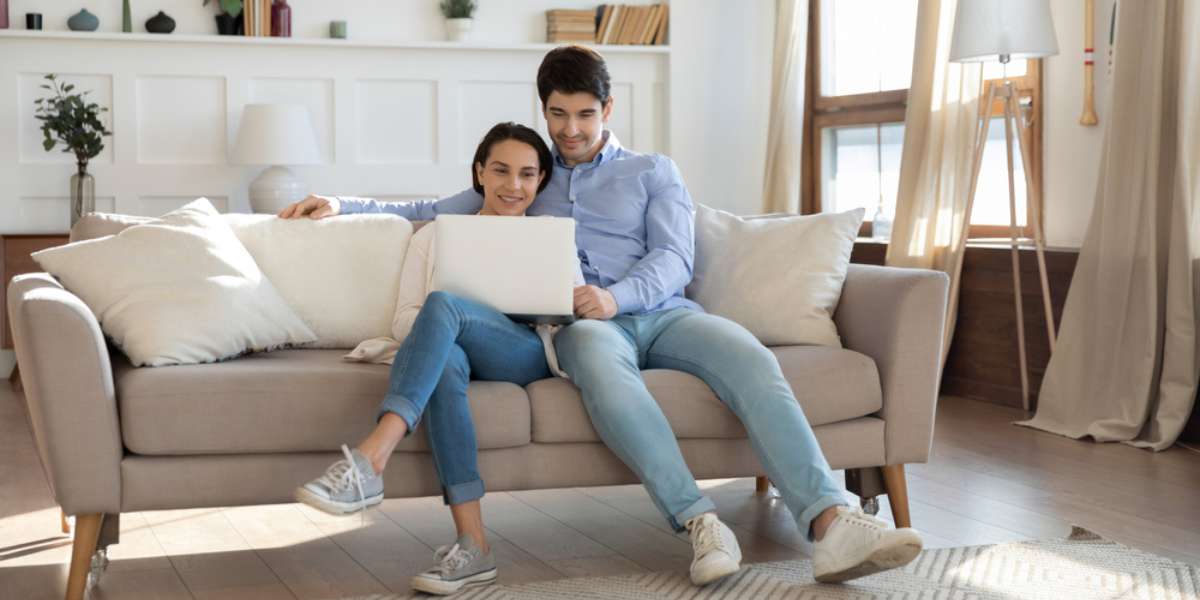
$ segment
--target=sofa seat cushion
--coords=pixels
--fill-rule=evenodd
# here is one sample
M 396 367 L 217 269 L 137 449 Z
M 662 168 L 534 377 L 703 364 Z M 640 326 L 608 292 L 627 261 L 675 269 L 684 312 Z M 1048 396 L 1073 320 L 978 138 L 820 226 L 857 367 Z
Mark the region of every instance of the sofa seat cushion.
M 114 352 L 114 378 L 119 403 L 123 442 L 130 452 L 148 455 L 171 455 L 335 451 L 343 444 L 354 445 L 370 431 L 387 388 L 390 366 L 343 361 L 344 350 L 295 349 L 248 355 L 221 363 L 134 369 L 119 352 Z M 520 386 L 499 382 L 471 382 L 468 394 L 480 450 L 521 446 L 530 443 L 530 413 L 527 394 Z M 423 425 L 399 445 L 397 451 L 429 451 Z
M 772 348 L 789 383 L 811 425 L 816 426 L 839 422 L 872 414 L 882 409 L 881 388 L 875 362 L 865 355 L 846 349 L 817 346 L 786 346 Z M 742 438 L 747 435 L 739 420 L 715 395 L 703 381 L 689 374 L 670 370 L 645 370 L 643 374 L 648 389 L 660 406 L 677 437 L 681 439 Z M 532 410 L 532 437 L 534 442 L 542 443 L 599 441 L 582 401 L 579 390 L 567 380 L 546 379 L 527 386 Z

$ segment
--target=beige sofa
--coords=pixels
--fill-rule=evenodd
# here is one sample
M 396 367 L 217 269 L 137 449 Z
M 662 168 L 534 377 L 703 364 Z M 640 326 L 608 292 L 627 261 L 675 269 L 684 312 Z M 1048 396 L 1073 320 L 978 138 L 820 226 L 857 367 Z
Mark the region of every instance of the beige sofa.
M 343 361 L 341 350 L 288 350 L 249 355 L 222 363 L 135 369 L 121 353 L 108 345 L 91 310 L 46 273 L 14 277 L 7 296 L 16 349 L 38 452 L 58 504 L 78 521 L 67 597 L 81 597 L 94 551 L 116 541 L 118 514 L 128 511 L 289 502 L 294 488 L 338 459 L 340 444 L 354 442 L 368 432 L 387 384 L 388 366 Z M 833 468 L 846 469 L 851 489 L 867 500 L 886 491 L 899 522 L 908 522 L 903 464 L 925 461 L 930 453 L 948 279 L 939 272 L 851 265 L 835 317 L 845 348 L 793 346 L 773 349 Z M 522 388 L 509 383 L 473 382 L 468 390 L 478 434 L 480 471 L 490 491 L 635 483 L 635 476 L 599 441 L 573 384 L 550 378 Z M 649 389 L 662 406 L 696 478 L 757 476 L 763 473 L 740 424 L 702 381 L 681 372 L 657 370 L 644 373 Z M 440 494 L 424 434 L 403 441 L 388 466 L 386 494 L 392 497 Z M 110 231 L 78 231 L 75 239 Z

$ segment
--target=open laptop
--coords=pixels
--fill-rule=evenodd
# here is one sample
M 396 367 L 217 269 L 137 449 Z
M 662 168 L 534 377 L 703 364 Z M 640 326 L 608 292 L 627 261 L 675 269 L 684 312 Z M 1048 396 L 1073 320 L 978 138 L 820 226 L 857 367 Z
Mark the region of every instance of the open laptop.
M 436 226 L 433 288 L 489 305 L 517 321 L 538 323 L 563 324 L 573 322 L 573 288 L 582 282 L 575 243 L 575 222 L 572 218 L 462 215 L 440 215 L 431 226 Z

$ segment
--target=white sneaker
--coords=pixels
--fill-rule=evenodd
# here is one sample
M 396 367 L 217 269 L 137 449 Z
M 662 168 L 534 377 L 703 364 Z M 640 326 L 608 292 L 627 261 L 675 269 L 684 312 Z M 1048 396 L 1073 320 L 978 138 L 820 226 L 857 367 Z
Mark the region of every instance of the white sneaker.
M 891 529 L 885 521 L 865 514 L 859 509 L 842 506 L 837 508 L 838 514 L 821 541 L 816 542 L 813 563 L 815 580 L 824 583 L 838 583 L 903 566 L 910 562 L 921 552 L 923 544 L 919 534 L 911 528 Z
M 742 555 L 734 533 L 712 513 L 705 513 L 688 520 L 686 524 L 693 547 L 694 556 L 690 569 L 690 578 L 694 585 L 702 586 L 739 571 Z

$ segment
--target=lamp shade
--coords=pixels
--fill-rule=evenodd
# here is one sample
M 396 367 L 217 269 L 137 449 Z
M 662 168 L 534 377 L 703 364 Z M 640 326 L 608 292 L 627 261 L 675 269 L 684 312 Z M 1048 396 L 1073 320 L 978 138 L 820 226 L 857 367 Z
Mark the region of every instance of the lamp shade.
M 233 154 L 233 162 L 237 164 L 256 165 L 295 165 L 316 164 L 320 162 L 317 150 L 317 143 L 307 108 L 303 105 L 289 104 L 247 104 L 244 110 Z
M 1037 58 L 1056 55 L 1059 51 L 1048 0 L 959 0 L 955 14 L 954 27 L 949 60 L 953 62 L 981 62 L 995 60 L 1001 55 L 1007 55 L 1013 59 Z

